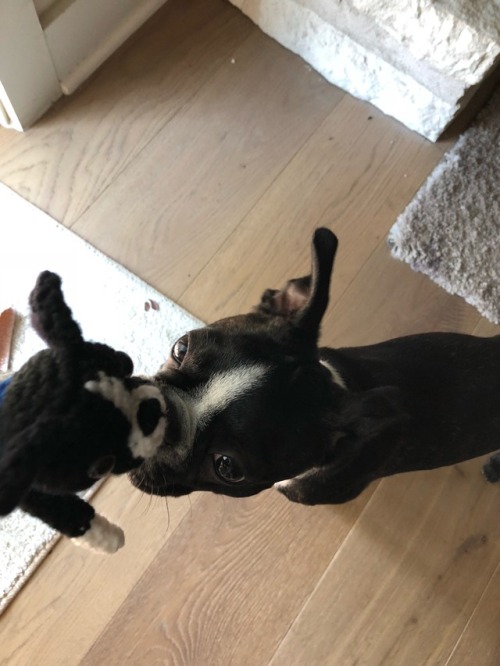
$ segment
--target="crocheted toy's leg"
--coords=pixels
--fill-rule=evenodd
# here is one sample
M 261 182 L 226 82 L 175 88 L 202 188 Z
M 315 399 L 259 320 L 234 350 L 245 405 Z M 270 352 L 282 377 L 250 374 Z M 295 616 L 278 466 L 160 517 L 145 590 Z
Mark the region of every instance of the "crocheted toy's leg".
M 37 518 L 68 537 L 77 537 L 82 535 L 90 529 L 91 522 L 95 515 L 93 507 L 75 495 L 51 495 L 35 490 L 30 490 L 20 503 L 20 508 Z
M 92 520 L 90 529 L 80 537 L 71 539 L 76 544 L 98 552 L 113 554 L 124 545 L 125 540 L 123 531 L 117 526 L 111 523 L 104 517 L 96 513 Z
M 23 499 L 20 506 L 23 510 L 40 519 L 53 528 L 72 539 L 76 544 L 87 547 L 100 552 L 113 553 L 124 545 L 124 535 L 121 529 L 95 513 L 93 507 L 76 495 L 68 495 L 60 496 L 46 494 L 32 489 Z

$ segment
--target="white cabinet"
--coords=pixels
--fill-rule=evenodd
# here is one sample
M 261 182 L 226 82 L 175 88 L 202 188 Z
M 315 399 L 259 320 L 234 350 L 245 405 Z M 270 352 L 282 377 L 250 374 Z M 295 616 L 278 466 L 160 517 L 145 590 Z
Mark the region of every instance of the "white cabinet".
M 70 94 L 150 16 L 167 0 L 77 0 L 0 0 L 0 124 L 19 130 L 25 129 L 38 119 L 61 94 Z

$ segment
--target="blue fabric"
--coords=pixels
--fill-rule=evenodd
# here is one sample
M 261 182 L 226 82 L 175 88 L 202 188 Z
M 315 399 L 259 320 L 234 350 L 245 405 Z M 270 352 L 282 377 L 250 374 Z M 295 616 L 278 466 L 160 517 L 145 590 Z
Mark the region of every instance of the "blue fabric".
M 0 382 L 0 404 L 2 403 L 7 389 L 13 378 L 13 376 L 11 376 L 4 380 L 4 381 Z

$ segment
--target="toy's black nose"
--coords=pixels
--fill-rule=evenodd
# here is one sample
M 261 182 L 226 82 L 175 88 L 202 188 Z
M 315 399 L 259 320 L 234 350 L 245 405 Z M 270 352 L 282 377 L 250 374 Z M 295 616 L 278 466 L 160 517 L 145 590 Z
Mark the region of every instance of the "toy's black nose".
M 146 400 L 145 400 L 140 404 L 137 416 L 139 426 L 144 435 L 147 436 L 154 432 L 162 415 L 160 402 L 155 398 L 151 398 Z

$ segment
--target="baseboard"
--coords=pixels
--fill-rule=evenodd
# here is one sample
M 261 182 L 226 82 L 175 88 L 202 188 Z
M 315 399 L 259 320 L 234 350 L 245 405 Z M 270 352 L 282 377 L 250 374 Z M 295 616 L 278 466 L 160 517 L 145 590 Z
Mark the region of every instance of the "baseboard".
M 164 4 L 166 0 L 108 0 L 74 0 L 68 3 L 66 0 L 63 11 L 53 12 L 53 19 L 44 26 L 45 37 L 64 94 L 70 94 L 84 82 L 109 56 L 155 12 Z

